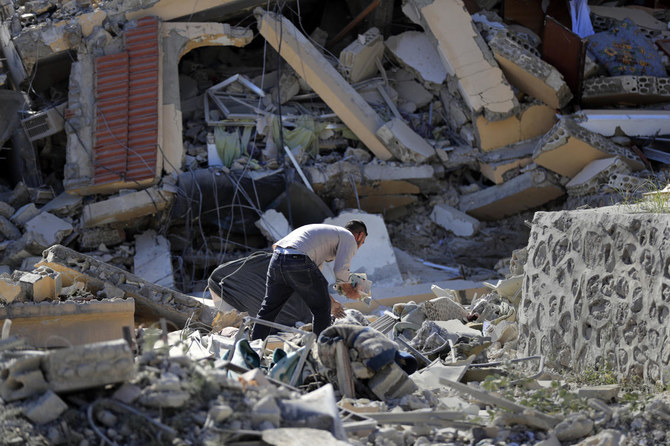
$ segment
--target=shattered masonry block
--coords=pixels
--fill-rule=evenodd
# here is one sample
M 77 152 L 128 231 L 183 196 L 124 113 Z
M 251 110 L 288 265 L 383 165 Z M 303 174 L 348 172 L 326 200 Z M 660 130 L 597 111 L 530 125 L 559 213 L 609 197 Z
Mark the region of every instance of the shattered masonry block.
M 608 105 L 623 104 L 634 104 L 638 105 L 659 103 L 670 101 L 670 78 L 666 77 L 662 78 L 647 76 L 614 76 L 616 77 L 594 78 L 583 81 L 582 105 L 599 107 Z
M 429 36 L 422 32 L 414 31 L 409 31 L 389 37 L 384 43 L 388 49 L 398 62 L 404 66 L 415 72 L 422 81 L 430 86 L 431 84 L 437 86 L 442 85 L 446 78 L 447 72 L 434 45 Z
M 629 175 L 615 173 L 608 180 L 606 188 L 610 191 L 615 192 L 629 192 L 640 191 L 647 180 L 637 177 Z
M 439 226 L 451 232 L 455 235 L 463 237 L 470 237 L 474 235 L 479 231 L 480 223 L 478 220 L 452 207 L 445 204 L 439 204 L 434 206 L 433 210 L 430 215 L 430 219 Z
M 281 50 L 280 55 L 307 83 L 338 116 L 351 131 L 379 158 L 383 160 L 390 159 L 392 155 L 377 137 L 375 132 L 383 123 L 375 110 L 368 104 L 294 25 L 284 17 L 256 8 L 255 12 L 258 23 L 259 32 L 273 48 Z
M 45 424 L 55 420 L 69 407 L 58 395 L 56 395 L 53 391 L 49 390 L 35 401 L 30 403 L 24 409 L 24 413 L 26 417 L 36 424 Z
M 40 368 L 41 355 L 27 355 L 20 357 L 11 359 L 0 362 L 0 396 L 4 401 L 9 402 L 23 399 L 48 390 L 48 385 Z
M 79 243 L 82 248 L 97 248 L 102 244 L 108 247 L 123 243 L 126 239 L 126 235 L 124 229 L 96 228 L 88 230 L 81 230 L 79 234 Z
M 406 3 L 420 14 L 421 23 L 426 31 L 431 33 L 437 42 L 437 48 L 448 73 L 455 76 L 458 80 L 459 90 L 471 113 L 475 115 L 483 113 L 489 120 L 497 120 L 511 116 L 518 107 L 518 102 L 512 89 L 505 79 L 503 74 L 486 43 L 477 30 L 470 15 L 461 0 L 411 0 Z
M 69 223 L 50 213 L 46 212 L 42 212 L 24 224 L 26 232 L 32 232 L 40 234 L 43 236 L 47 244 L 45 248 L 59 243 L 68 235 L 73 232 L 73 226 Z
M 22 289 L 21 285 L 13 281 L 11 278 L 0 275 L 0 303 L 5 304 L 10 304 L 15 301 L 21 301 L 25 298 L 25 294 Z
M 391 153 L 398 159 L 405 163 L 415 163 L 419 164 L 430 160 L 435 154 L 435 149 L 424 139 L 415 132 L 402 120 L 395 118 L 385 124 L 376 131 L 377 135 Z
M 419 388 L 396 363 L 390 363 L 375 373 L 375 374 L 368 382 L 368 387 L 380 400 L 385 401 L 393 399 L 398 399 L 415 391 Z
M 38 215 L 43 211 L 37 208 L 34 203 L 28 203 L 17 210 L 9 219 L 16 225 L 20 227 L 24 227 L 27 222 Z
M 598 159 L 620 156 L 634 170 L 640 170 L 644 168 L 643 164 L 635 154 L 612 142 L 600 135 L 589 131 L 581 127 L 572 119 L 563 117 L 548 133 L 541 138 L 537 145 L 533 155 L 535 163 L 561 175 L 572 178 L 591 162 Z
M 0 235 L 7 239 L 11 240 L 15 240 L 19 239 L 22 235 L 21 231 L 9 220 L 5 216 L 0 216 Z
M 601 184 L 606 183 L 613 174 L 618 173 L 626 174 L 630 172 L 630 167 L 619 157 L 596 160 L 590 163 L 569 182 L 565 186 L 569 195 L 574 196 L 579 196 L 597 193 Z
M 479 158 L 479 169 L 482 175 L 497 184 L 501 184 L 520 173 L 520 169 L 532 163 L 532 154 L 537 141 L 531 140 L 484 153 Z
M 20 285 L 27 298 L 34 302 L 41 302 L 47 300 L 57 300 L 62 287 L 62 281 L 60 273 L 46 267 L 42 266 L 32 271 L 23 274 L 19 280 Z
M 374 181 L 381 180 L 432 180 L 435 174 L 435 169 L 430 165 L 425 164 L 418 166 L 396 166 L 370 163 L 364 167 L 364 176 L 366 180 Z
M 538 102 L 532 102 L 521 106 L 519 112 L 505 119 L 490 121 L 484 116 L 478 116 L 474 122 L 475 135 L 479 146 L 484 152 L 508 146 L 513 144 L 542 136 L 553 127 L 557 120 L 554 109 Z
M 377 60 L 381 61 L 384 51 L 384 40 L 378 28 L 372 28 L 360 35 L 349 45 L 341 51 L 339 69 L 347 80 L 354 83 L 367 79 L 375 75 L 378 71 Z
M 87 344 L 68 348 L 52 350 L 42 361 L 42 366 L 45 372 L 50 388 L 57 392 L 78 390 L 131 380 L 135 374 L 133 355 L 127 343 L 123 338 L 111 341 Z
M 631 213 L 626 206 L 613 206 L 591 210 L 551 212 L 537 212 L 534 217 L 529 240 L 522 299 L 519 310 L 519 352 L 525 355 L 541 355 L 550 360 L 552 367 L 571 369 L 578 373 L 592 367 L 612 366 L 620 381 L 642 376 L 647 383 L 666 382 L 670 377 L 670 343 L 666 342 L 670 332 L 670 281 L 668 252 L 670 248 L 670 240 L 664 228 L 670 227 L 670 213 Z
M 493 186 L 461 197 L 459 209 L 480 220 L 495 220 L 537 207 L 563 195 L 564 191 L 553 174 L 541 169 L 536 169 L 515 177 L 500 185 Z
M 12 320 L 12 334 L 23 337 L 32 345 L 38 348 L 47 348 L 68 346 L 119 339 L 123 338 L 123 326 L 132 327 L 134 323 L 135 305 L 133 299 L 105 299 L 105 300 L 50 302 L 33 303 L 27 302 L 0 307 L 0 325 L 7 319 Z
M 174 288 L 174 277 L 172 263 L 172 259 L 169 241 L 163 236 L 158 234 L 153 230 L 148 230 L 141 234 L 135 236 L 135 244 L 134 267 L 133 272 L 137 275 L 150 282 L 162 286 L 170 288 Z
M 512 40 L 507 38 L 504 33 L 497 33 L 488 43 L 507 80 L 518 89 L 555 109 L 560 109 L 567 105 L 572 98 L 572 93 L 558 70 L 543 60 Z
M 16 212 L 15 208 L 9 204 L 3 201 L 0 201 L 0 216 L 7 218 L 11 220 L 11 216 Z
M 662 110 L 632 109 L 628 108 L 624 109 L 581 110 L 571 115 L 579 125 L 590 131 L 609 137 L 615 136 L 621 130 L 627 137 L 637 136 L 651 136 L 663 134 L 667 132 L 668 123 L 670 120 L 670 110 Z

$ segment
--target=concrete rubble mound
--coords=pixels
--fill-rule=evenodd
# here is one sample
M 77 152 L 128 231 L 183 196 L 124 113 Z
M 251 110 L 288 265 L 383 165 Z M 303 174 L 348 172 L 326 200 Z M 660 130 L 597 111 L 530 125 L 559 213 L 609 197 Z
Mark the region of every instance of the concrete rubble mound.
M 274 3 L 260 0 L 34 0 L 0 0 L 0 445 L 286 445 L 316 443 L 327 445 L 521 445 L 670 444 L 670 262 L 667 258 L 670 204 L 670 5 L 667 0 L 616 3 L 443 0 L 295 0 Z M 305 224 L 345 225 L 360 219 L 368 229 L 349 265 L 350 284 L 361 298 L 354 301 L 334 261 L 320 267 L 331 295 L 331 319 L 316 317 L 296 292 L 271 323 L 258 318 L 275 243 Z M 256 326 L 266 324 L 271 334 L 253 341 Z

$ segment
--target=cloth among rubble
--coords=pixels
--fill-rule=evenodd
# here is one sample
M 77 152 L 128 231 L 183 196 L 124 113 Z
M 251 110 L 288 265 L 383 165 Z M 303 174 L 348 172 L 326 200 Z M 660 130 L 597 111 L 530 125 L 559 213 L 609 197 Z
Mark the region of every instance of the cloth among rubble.
M 634 75 L 644 75 L 660 77 L 666 77 L 667 73 L 664 67 L 660 54 L 649 39 L 644 35 L 643 31 L 630 20 L 626 18 L 617 26 L 607 31 L 594 34 L 588 38 L 588 51 L 608 72 L 611 76 Z
M 257 252 L 251 256 L 222 264 L 214 270 L 208 279 L 208 286 L 217 296 L 213 295 L 214 302 L 218 307 L 218 297 L 239 311 L 254 315 L 258 313 L 265 294 L 265 281 L 267 270 L 272 254 L 267 252 Z M 280 324 L 292 326 L 297 322 L 310 323 L 312 318 L 311 312 L 303 300 L 298 297 L 294 293 L 288 300 L 274 321 Z

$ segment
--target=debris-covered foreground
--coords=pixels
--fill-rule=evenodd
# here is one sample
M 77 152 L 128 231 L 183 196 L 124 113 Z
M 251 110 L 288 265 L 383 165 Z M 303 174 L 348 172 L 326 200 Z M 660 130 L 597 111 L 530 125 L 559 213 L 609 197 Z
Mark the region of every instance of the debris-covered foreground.
M 1 0 L 0 5 L 0 105 L 0 322 L 0 444 L 379 444 L 581 444 L 585 445 L 670 444 L 670 331 L 668 175 L 669 15 L 664 0 L 645 6 L 554 2 L 429 0 L 377 1 L 267 1 Z M 310 331 L 311 313 L 301 301 L 289 300 L 266 342 L 248 342 L 248 332 L 263 297 L 270 245 L 296 227 L 311 223 L 342 224 L 352 218 L 363 220 L 371 233 L 350 267 L 373 281 L 367 302 L 343 302 L 347 312 L 317 338 Z

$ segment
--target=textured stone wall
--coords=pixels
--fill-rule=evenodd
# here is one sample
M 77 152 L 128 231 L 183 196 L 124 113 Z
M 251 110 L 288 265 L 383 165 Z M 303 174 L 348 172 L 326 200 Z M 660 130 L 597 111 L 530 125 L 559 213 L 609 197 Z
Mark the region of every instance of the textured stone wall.
M 592 210 L 535 213 L 529 241 L 522 300 L 519 310 L 520 352 L 526 355 L 543 354 L 551 366 L 580 372 L 590 367 L 610 365 L 620 378 L 642 377 L 646 382 L 667 381 L 670 376 L 670 275 L 670 214 L 654 213 L 635 213 L 625 207 L 609 207 Z

